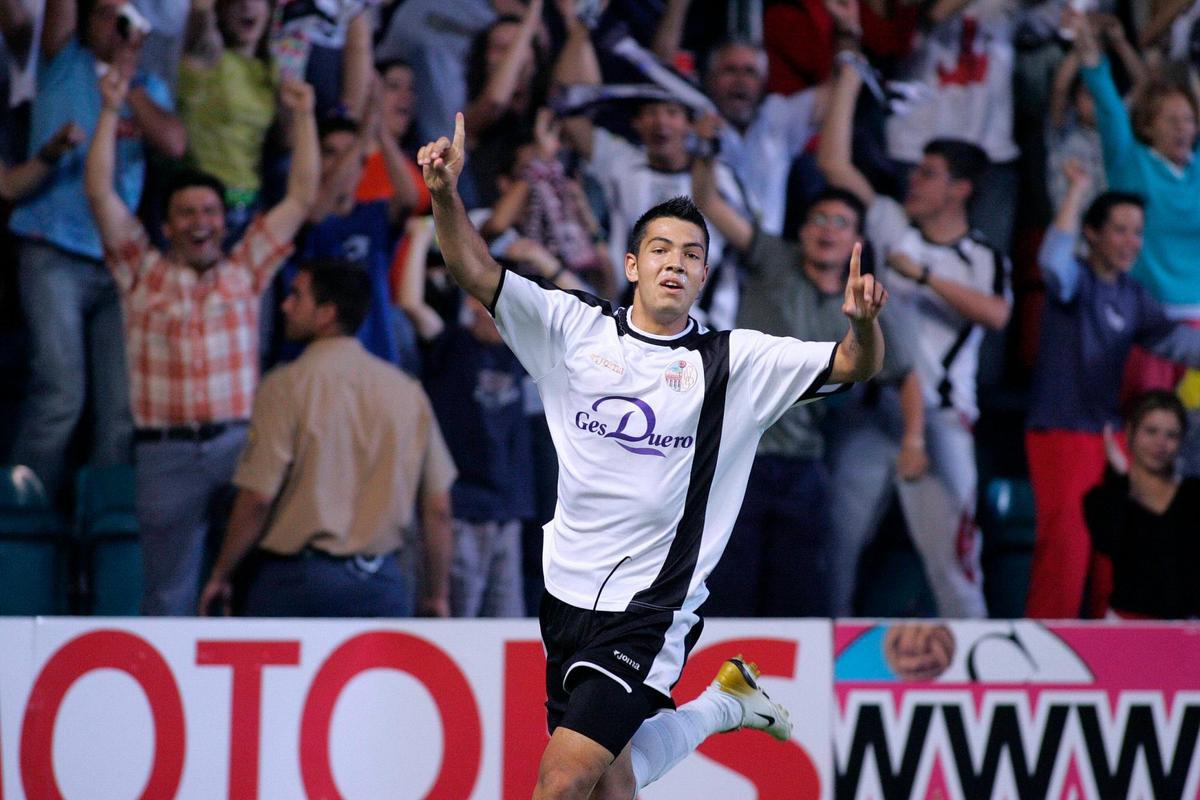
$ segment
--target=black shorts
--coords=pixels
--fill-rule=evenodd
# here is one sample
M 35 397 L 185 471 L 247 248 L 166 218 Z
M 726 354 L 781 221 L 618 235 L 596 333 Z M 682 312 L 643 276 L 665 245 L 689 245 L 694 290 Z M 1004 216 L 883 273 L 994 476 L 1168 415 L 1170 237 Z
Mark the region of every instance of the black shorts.
M 644 609 L 616 612 L 587 610 L 571 606 L 544 591 L 540 605 L 539 620 L 547 657 L 546 681 L 548 729 L 551 733 L 561 725 L 591 738 L 617 756 L 643 721 L 663 709 L 676 707 L 668 691 L 677 681 L 686 660 L 704 625 L 695 615 L 669 610 Z

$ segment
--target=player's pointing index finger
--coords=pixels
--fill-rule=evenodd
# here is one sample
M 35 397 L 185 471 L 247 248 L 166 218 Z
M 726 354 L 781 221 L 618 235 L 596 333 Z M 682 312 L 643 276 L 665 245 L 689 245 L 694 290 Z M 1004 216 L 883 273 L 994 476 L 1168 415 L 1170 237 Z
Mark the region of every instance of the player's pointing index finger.
M 849 280 L 852 282 L 858 280 L 861 276 L 861 270 L 860 263 L 862 246 L 861 241 L 856 241 L 853 247 L 850 263 L 849 272 Z
M 453 137 L 453 147 L 459 153 L 463 152 L 465 143 L 465 122 L 463 112 L 456 112 L 455 121 L 455 127 Z

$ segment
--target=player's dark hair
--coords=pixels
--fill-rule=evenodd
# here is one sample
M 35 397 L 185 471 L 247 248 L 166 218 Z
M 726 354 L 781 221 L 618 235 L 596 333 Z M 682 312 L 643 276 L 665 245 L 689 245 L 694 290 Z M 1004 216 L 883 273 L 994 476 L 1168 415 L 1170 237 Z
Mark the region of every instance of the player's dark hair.
M 704 252 L 706 262 L 709 248 L 709 232 L 704 218 L 691 198 L 686 196 L 677 196 L 661 203 L 646 211 L 636 222 L 630 233 L 627 245 L 627 252 L 637 256 L 649 225 L 654 220 L 662 218 L 674 218 L 693 223 L 701 229 L 703 236 Z
M 217 195 L 221 202 L 223 207 L 225 206 L 226 188 L 222 181 L 207 172 L 191 168 L 178 171 L 169 178 L 165 194 L 165 208 L 169 209 L 174 196 L 179 192 L 191 188 L 202 187 L 212 189 Z
M 866 209 L 865 205 L 857 195 L 845 189 L 831 186 L 824 189 L 817 193 L 808 204 L 808 212 L 819 203 L 826 202 L 837 202 L 847 206 L 855 213 L 855 231 L 861 233 L 865 221 Z
M 972 196 L 976 193 L 980 183 L 990 168 L 990 162 L 987 155 L 979 146 L 963 140 L 950 138 L 936 138 L 927 143 L 923 151 L 925 155 L 934 155 L 945 159 L 951 177 L 956 180 L 967 180 L 971 185 Z
M 300 264 L 298 270 L 310 274 L 314 299 L 318 304 L 331 303 L 335 306 L 337 323 L 343 334 L 352 335 L 359 329 L 366 317 L 371 303 L 371 285 L 366 270 L 356 263 L 343 259 L 328 258 L 307 261 Z
M 1179 422 L 1181 435 L 1186 434 L 1188 425 L 1187 413 L 1182 403 L 1175 393 L 1165 390 L 1153 390 L 1143 394 L 1136 399 L 1128 416 L 1128 425 L 1130 432 L 1136 431 L 1147 415 L 1155 411 L 1166 411 L 1175 415 Z
M 1144 211 L 1145 207 L 1145 199 L 1140 195 L 1135 193 L 1119 191 L 1106 191 L 1095 198 L 1084 214 L 1082 221 L 1084 227 L 1094 231 L 1100 231 L 1108 221 L 1114 208 L 1121 205 L 1133 205 Z

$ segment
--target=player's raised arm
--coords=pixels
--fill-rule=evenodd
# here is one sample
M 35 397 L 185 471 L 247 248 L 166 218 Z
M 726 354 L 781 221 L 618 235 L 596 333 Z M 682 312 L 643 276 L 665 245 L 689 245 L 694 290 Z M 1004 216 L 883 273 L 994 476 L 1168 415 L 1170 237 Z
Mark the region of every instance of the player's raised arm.
M 830 382 L 839 383 L 865 381 L 874 376 L 882 367 L 884 352 L 884 340 L 877 318 L 886 303 L 888 295 L 884 287 L 870 274 L 862 276 L 860 267 L 862 245 L 859 241 L 853 248 L 844 299 L 843 312 L 850 320 L 850 328 L 838 347 L 830 377 Z
M 457 283 L 467 292 L 490 309 L 494 303 L 503 270 L 489 254 L 486 244 L 470 221 L 457 190 L 457 183 L 465 162 L 465 144 L 464 119 L 461 112 L 456 114 L 453 141 L 443 137 L 422 147 L 418 153 L 417 160 L 423 171 L 424 179 L 431 193 L 433 214 L 438 239 L 447 267 Z

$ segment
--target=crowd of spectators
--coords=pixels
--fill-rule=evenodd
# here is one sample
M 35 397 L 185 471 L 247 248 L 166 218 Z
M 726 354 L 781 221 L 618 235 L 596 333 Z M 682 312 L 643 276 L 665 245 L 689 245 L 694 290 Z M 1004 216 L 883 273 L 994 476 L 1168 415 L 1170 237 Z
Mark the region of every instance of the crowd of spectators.
M 69 509 L 73 468 L 133 463 L 148 614 L 517 616 L 536 612 L 543 525 L 553 512 L 556 464 L 535 386 L 500 338 L 488 309 L 457 291 L 442 264 L 416 148 L 449 132 L 463 111 L 468 159 L 460 190 L 493 255 L 510 269 L 621 304 L 629 294 L 623 266 L 629 228 L 650 205 L 691 194 L 709 222 L 711 274 L 693 313 L 701 324 L 817 340 L 841 339 L 845 269 L 856 240 L 894 298 L 883 317 L 888 356 L 879 377 L 836 398 L 795 408 L 764 435 L 726 559 L 709 578 L 709 615 L 822 616 L 861 613 L 862 560 L 884 528 L 906 529 L 941 617 L 988 615 L 977 498 L 991 476 L 1029 476 L 1037 524 L 1026 610 L 1031 617 L 1200 617 L 1199 569 L 1200 368 L 1200 0 L 650 0 L 44 0 L 0 0 L 0 203 L 7 222 L 0 244 L 3 366 L 22 388 L 1 418 L 8 463 L 30 466 L 55 504 Z

